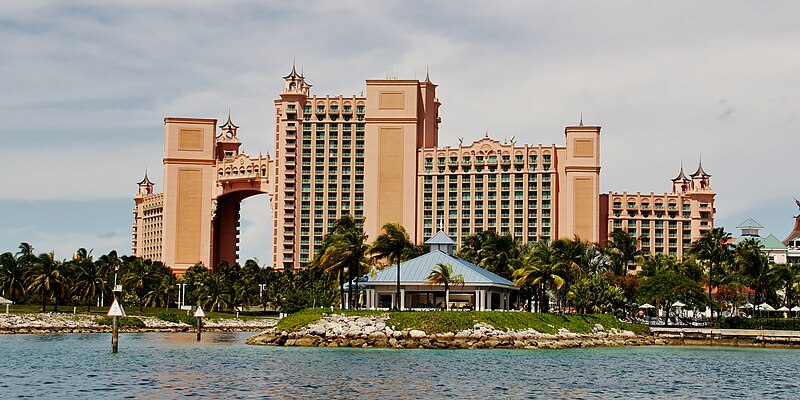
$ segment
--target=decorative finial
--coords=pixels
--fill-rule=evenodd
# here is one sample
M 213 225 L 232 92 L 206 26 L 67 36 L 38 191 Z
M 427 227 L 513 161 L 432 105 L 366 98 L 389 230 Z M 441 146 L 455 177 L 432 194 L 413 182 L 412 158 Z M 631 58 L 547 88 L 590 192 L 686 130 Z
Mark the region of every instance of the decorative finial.
M 485 138 L 486 138 L 490 137 L 488 135 L 488 130 L 486 130 L 485 133 Z
M 583 126 L 583 122 L 582 111 L 581 109 L 580 115 L 580 119 L 579 126 Z
M 430 66 L 426 65 L 426 73 L 425 82 L 430 83 L 429 71 L 429 67 Z

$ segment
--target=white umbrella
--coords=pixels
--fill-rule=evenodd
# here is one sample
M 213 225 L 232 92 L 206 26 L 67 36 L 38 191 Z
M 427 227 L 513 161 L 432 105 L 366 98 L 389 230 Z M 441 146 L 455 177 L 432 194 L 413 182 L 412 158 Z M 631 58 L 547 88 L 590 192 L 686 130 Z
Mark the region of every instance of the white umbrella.
M 786 312 L 790 311 L 790 309 L 784 306 L 783 306 L 779 308 L 775 311 L 782 312 Z
M 644 309 L 652 309 L 656 308 L 654 306 L 649 304 L 650 303 L 646 303 L 644 304 L 639 306 L 639 308 Z
M 767 311 L 775 311 L 775 309 L 767 303 L 766 302 L 757 306 L 757 309 Z
M 790 311 L 795 312 L 796 312 L 800 311 L 800 306 L 795 306 L 791 308 Z
M 679 301 L 677 301 L 670 306 L 674 307 L 678 307 L 676 308 L 684 307 L 687 305 Z
M 748 302 L 738 308 L 747 309 L 751 309 L 755 306 L 751 303 Z
M 9 312 L 9 306 L 12 304 L 14 304 L 14 302 L 5 298 L 1 296 L 0 297 L 0 305 L 5 305 L 6 309 L 6 314 L 10 313 Z

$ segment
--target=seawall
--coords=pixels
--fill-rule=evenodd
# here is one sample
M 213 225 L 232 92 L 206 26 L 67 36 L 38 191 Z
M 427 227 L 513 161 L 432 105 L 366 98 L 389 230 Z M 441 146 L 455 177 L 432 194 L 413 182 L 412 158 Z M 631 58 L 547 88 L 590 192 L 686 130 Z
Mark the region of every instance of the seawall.
M 326 316 L 318 322 L 296 332 L 289 332 L 272 330 L 263 332 L 248 339 L 247 343 L 253 345 L 293 346 L 312 347 L 334 347 L 451 349 L 558 349 L 584 347 L 613 346 L 634 346 L 666 344 L 666 342 L 651 336 L 639 336 L 630 331 L 608 330 L 599 325 L 595 326 L 591 334 L 578 334 L 562 329 L 556 334 L 541 333 L 531 329 L 522 331 L 510 331 L 500 330 L 485 324 L 478 323 L 471 329 L 455 332 L 429 334 L 420 330 L 395 330 L 385 324 L 386 317 L 348 317 L 333 314 Z
M 766 347 L 775 348 L 800 348 L 800 331 L 763 330 L 745 329 L 688 328 L 684 327 L 669 328 L 665 327 L 650 327 L 654 337 L 664 340 L 670 345 L 705 346 L 722 346 L 762 348 Z

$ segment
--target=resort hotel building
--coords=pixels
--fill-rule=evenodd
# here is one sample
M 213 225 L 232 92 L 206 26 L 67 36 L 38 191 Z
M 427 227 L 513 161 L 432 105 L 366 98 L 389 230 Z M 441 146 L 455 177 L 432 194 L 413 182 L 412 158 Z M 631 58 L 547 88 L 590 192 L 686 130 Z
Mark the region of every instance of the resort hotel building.
M 688 178 L 682 172 L 673 182 L 671 193 L 659 194 L 600 193 L 600 126 L 566 126 L 564 144 L 536 145 L 497 140 L 486 136 L 474 142 L 440 146 L 438 139 L 440 103 L 432 80 L 366 80 L 366 91 L 360 96 L 312 96 L 310 83 L 293 66 L 274 105 L 274 156 L 241 155 L 237 129 L 229 117 L 219 128 L 215 119 L 165 118 L 164 193 L 154 194 L 153 183 L 145 176 L 134 199 L 133 252 L 138 256 L 162 261 L 179 274 L 198 262 L 214 268 L 218 263 L 238 261 L 239 203 L 248 196 L 267 193 L 273 222 L 272 264 L 275 269 L 307 267 L 335 220 L 348 214 L 363 222 L 370 241 L 378 236 L 385 222 L 401 223 L 417 244 L 433 238 L 439 227 L 459 244 L 468 236 L 488 229 L 511 235 L 523 243 L 567 237 L 603 243 L 614 229 L 623 229 L 641 239 L 645 252 L 682 255 L 686 246 L 713 226 L 715 196 L 702 165 Z

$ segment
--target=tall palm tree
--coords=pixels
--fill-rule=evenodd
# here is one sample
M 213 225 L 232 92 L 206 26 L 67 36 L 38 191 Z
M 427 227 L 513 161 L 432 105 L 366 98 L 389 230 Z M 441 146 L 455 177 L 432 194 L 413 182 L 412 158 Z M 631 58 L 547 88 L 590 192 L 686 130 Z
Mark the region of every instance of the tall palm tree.
M 97 301 L 104 289 L 107 276 L 107 272 L 102 263 L 95 263 L 92 259 L 89 251 L 84 248 L 80 248 L 75 254 L 71 263 L 73 265 L 75 292 L 87 304 L 87 312 L 89 311 L 93 302 Z
M 563 238 L 552 242 L 551 246 L 553 249 L 557 263 L 556 269 L 558 274 L 564 278 L 564 283 L 558 292 L 559 296 L 560 309 L 563 310 L 565 304 L 567 295 L 572 285 L 576 283 L 583 278 L 588 262 L 585 258 L 587 253 L 584 248 L 591 246 L 588 242 L 582 242 L 577 236 L 574 240 Z
M 152 285 L 156 280 L 152 261 L 143 259 L 139 256 L 130 260 L 125 263 L 125 272 L 122 281 L 128 291 L 132 291 L 138 298 L 140 313 L 145 305 L 145 296 L 150 290 Z
M 336 221 L 330 232 L 323 241 L 320 251 L 311 264 L 329 273 L 334 272 L 339 275 L 340 289 L 342 296 L 342 302 L 344 306 L 343 279 L 346 273 L 348 279 L 348 309 L 354 304 L 353 291 L 353 285 L 357 277 L 371 271 L 371 263 L 366 256 L 370 247 L 366 243 L 367 237 L 362 224 L 355 221 L 352 216 L 346 215 Z
M 630 235 L 625 231 L 617 229 L 612 232 L 611 240 L 607 243 L 606 248 L 607 253 L 610 257 L 614 273 L 619 276 L 627 274 L 627 269 L 629 264 L 635 262 L 636 257 L 642 254 L 638 244 L 638 239 Z
M 15 302 L 20 302 L 26 297 L 26 286 L 25 282 L 26 276 L 26 271 L 11 252 L 7 252 L 0 255 L 0 276 L 1 288 L 5 296 L 9 299 Z
M 461 274 L 453 275 L 453 269 L 451 264 L 438 263 L 432 270 L 426 279 L 427 280 L 426 284 L 435 285 L 443 284 L 445 289 L 445 309 L 449 311 L 449 289 L 450 285 L 459 285 L 463 287 L 464 283 L 464 279 Z
M 54 259 L 54 255 L 51 251 L 50 253 L 44 253 L 36 257 L 32 274 L 30 276 L 30 282 L 27 290 L 39 293 L 42 303 L 42 312 L 46 311 L 47 300 L 52 296 L 55 301 L 55 309 L 57 312 L 58 301 L 62 296 L 65 288 L 66 278 L 62 273 L 61 268 L 62 264 Z
M 722 264 L 730 261 L 731 253 L 729 243 L 731 237 L 729 233 L 725 232 L 723 228 L 714 228 L 702 235 L 700 239 L 693 243 L 687 252 L 705 266 L 708 270 L 708 299 L 712 319 L 714 311 L 712 299 L 712 292 L 714 281 L 714 268 L 721 268 Z
M 396 263 L 397 268 L 396 285 L 396 296 L 399 305 L 400 293 L 400 265 L 405 255 L 409 254 L 409 250 L 415 247 L 404 227 L 400 223 L 388 222 L 383 227 L 383 233 L 378 236 L 370 248 L 369 253 L 377 259 L 384 259 L 391 263 Z

